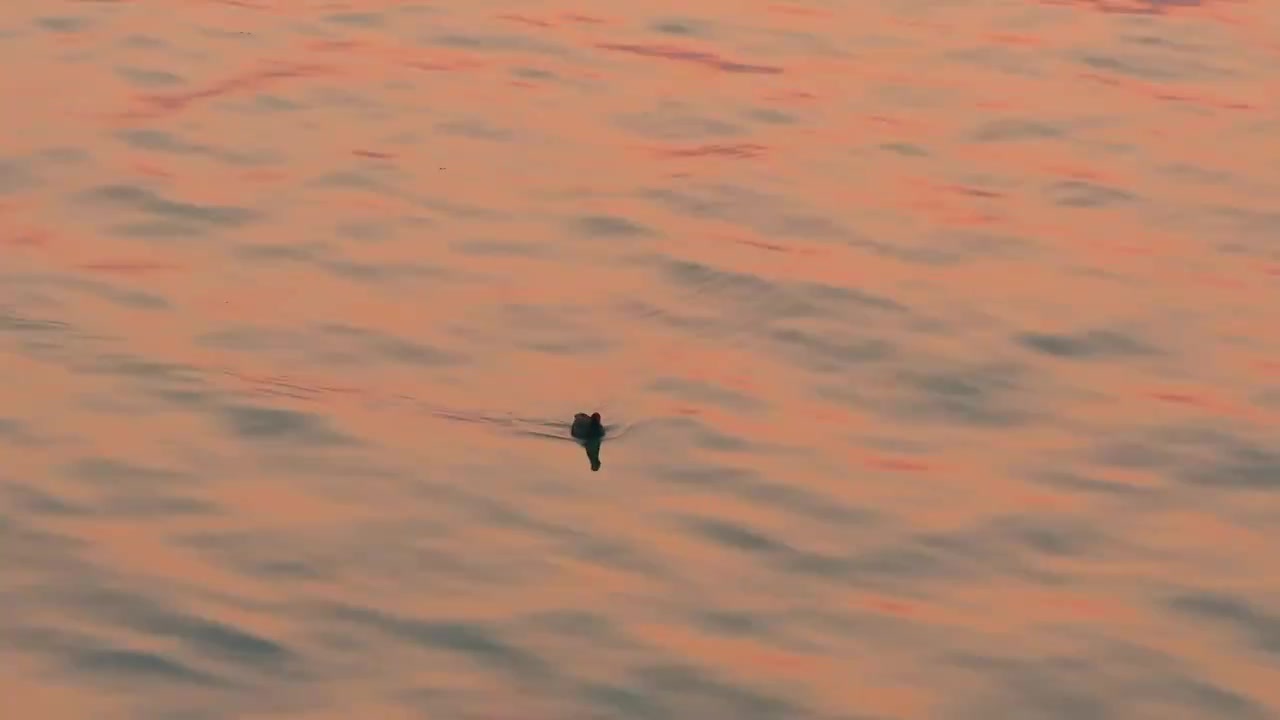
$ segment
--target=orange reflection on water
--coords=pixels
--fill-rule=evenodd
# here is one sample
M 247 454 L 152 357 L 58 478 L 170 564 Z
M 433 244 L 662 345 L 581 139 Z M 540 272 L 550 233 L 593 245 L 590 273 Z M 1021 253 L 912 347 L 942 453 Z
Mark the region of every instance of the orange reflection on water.
M 1273 642 L 1280 588 L 1267 568 L 1277 518 L 1280 351 L 1274 337 L 1277 161 L 1275 5 L 1261 2 L 1045 2 L 1018 4 L 612 3 L 582 9 L 551 3 L 24 2 L 9 2 L 0 30 L 0 95 L 11 100 L 0 126 L 0 310 L 0 548 L 4 555 L 1 689 L 22 717 L 699 717 L 1267 717 L 1279 709 Z M 599 409 L 612 427 L 597 474 L 563 433 L 574 412 Z

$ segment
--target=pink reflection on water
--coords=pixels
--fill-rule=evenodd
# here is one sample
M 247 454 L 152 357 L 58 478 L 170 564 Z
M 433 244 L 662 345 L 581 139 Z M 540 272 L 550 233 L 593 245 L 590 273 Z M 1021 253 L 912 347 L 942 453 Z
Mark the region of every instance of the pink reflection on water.
M 1233 80 L 1136 81 L 1071 65 L 1066 50 L 1115 47 L 1121 11 L 1157 4 L 1101 2 L 1051 8 L 1034 34 L 997 4 L 973 3 L 910 17 L 887 5 L 711 4 L 697 8 L 706 39 L 656 43 L 645 29 L 688 6 L 611 3 L 586 16 L 550 4 L 421 6 L 417 17 L 407 3 L 137 2 L 82 33 L 0 40 L 9 67 L 40 68 L 0 79 L 13 105 L 0 127 L 32 174 L 2 176 L 0 345 L 1 413 L 62 444 L 4 442 L 4 490 L 30 477 L 50 496 L 92 505 L 97 496 L 56 469 L 93 454 L 191 473 L 177 484 L 217 512 L 138 519 L 13 512 L 24 526 L 70 540 L 76 560 L 175 607 L 277 640 L 308 660 L 312 678 L 271 679 L 271 699 L 159 693 L 148 702 L 224 712 L 333 718 L 421 716 L 401 698 L 431 683 L 476 691 L 468 710 L 516 707 L 535 690 L 476 665 L 358 629 L 336 630 L 306 611 L 311 602 L 363 605 L 417 619 L 454 618 L 512 624 L 503 638 L 606 685 L 623 686 L 635 664 L 690 661 L 740 687 L 790 697 L 818 716 L 934 717 L 989 688 L 934 661 L 939 646 L 1106 664 L 1088 648 L 1062 648 L 1063 635 L 1102 633 L 1188 668 L 1187 676 L 1274 709 L 1280 699 L 1261 655 L 1212 623 L 1191 623 L 1151 599 L 1175 585 L 1269 598 L 1266 524 L 1273 500 L 1179 484 L 1177 469 L 1114 467 L 1092 461 L 1096 443 L 1181 423 L 1267 440 L 1280 415 L 1256 397 L 1280 375 L 1268 317 L 1280 268 L 1257 249 L 1277 178 L 1267 136 L 1246 132 L 1273 113 L 1275 73 L 1231 54 L 1224 36 L 1265 54 L 1277 50 L 1249 12 L 1274 22 L 1275 5 L 1206 3 L 1200 9 L 1165 4 L 1146 32 L 1195 31 L 1204 41 L 1189 53 L 1228 54 Z M 143 680 L 100 686 L 6 647 L 2 684 L 12 706 L 50 720 L 101 716 Z M 653 422 L 609 446 L 601 480 L 581 483 L 582 457 L 482 420 L 518 414 L 558 421 L 613 394 L 617 417 Z M 261 445 L 228 431 L 216 408 L 239 403 L 319 416 L 368 444 L 357 451 Z M 197 547 L 191 536 L 253 537 L 250 555 L 318 553 L 327 576 L 267 580 Z M 1031 351 L 1011 340 L 1021 331 L 1067 334 L 1115 325 L 1151 345 L 1149 355 L 1082 357 Z M 1029 413 L 986 430 L 947 413 L 986 393 L 961 370 L 999 360 Z M 23 609 L 19 622 L 75 629 L 232 672 L 228 663 L 80 615 Z M 537 612 L 598 616 L 628 639 L 575 646 L 519 627 Z M 997 532 L 1010 517 L 1043 531 L 1079 523 L 1104 538 L 1079 552 L 1037 553 Z M 756 553 L 695 537 L 668 522 L 682 512 L 753 530 L 768 540 Z M 199 376 L 198 392 L 160 385 L 161 368 L 91 373 L 84 366 L 121 354 Z M 759 614 L 769 627 L 755 636 L 699 628 L 687 615 L 715 610 Z M 80 191 L 129 182 L 156 192 L 143 206 L 80 203 Z M 1127 191 L 1137 199 L 1070 207 L 1048 193 L 1062 183 Z M 551 537 L 486 518 L 442 489 L 564 531 Z M 205 202 L 262 210 L 262 219 L 233 228 L 202 225 Z M 573 551 L 606 539 L 657 569 L 643 572 Z M 124 148 L 117 131 L 164 131 L 187 150 Z M 998 119 L 1054 131 L 978 144 L 972 137 Z M 825 303 L 853 291 L 902 303 L 902 316 Z M 575 234 L 586 215 L 625 219 L 649 233 Z M 115 67 L 173 73 L 177 91 L 125 84 Z M 150 311 L 104 299 L 103 290 L 151 292 L 172 307 Z M 531 699 L 530 716 L 575 717 L 567 699 Z M 435 555 L 501 580 L 493 585 L 428 566 Z M 999 68 L 974 48 L 1016 53 L 1030 76 Z M 645 136 L 616 121 L 622 116 L 674 121 Z M 884 340 L 887 360 L 860 360 L 847 346 Z M 670 376 L 721 394 L 650 390 Z M 1047 471 L 1073 472 L 1088 492 L 1040 481 Z M 12 5 L 18 24 L 53 11 L 30 0 Z M 290 101 L 279 111 L 238 105 L 262 93 Z M 456 351 L 464 360 L 437 368 L 422 347 Z M 50 586 L 98 579 L 79 572 L 33 578 Z M 42 151 L 82 148 L 88 160 L 45 161 Z M 512 79 L 511 71 L 535 64 L 557 80 Z M 705 270 L 691 281 L 662 274 L 681 262 Z M 375 16 L 366 26 L 328 19 L 343 10 Z M 471 120 L 504 132 L 446 135 Z M 1212 181 L 1176 176 L 1174 166 L 1217 172 Z M 1016 699 L 976 717 L 1019 716 Z M 1028 558 L 1022 572 L 1002 572 L 1008 554 Z M 32 562 L 21 573 L 56 572 L 56 563 Z M 1251 226 L 1213 208 L 1254 212 Z M 722 436 L 691 450 L 701 428 Z M 827 522 L 842 507 L 870 513 Z M 809 516 L 786 505 L 812 497 Z M 444 408 L 478 422 L 442 420 Z

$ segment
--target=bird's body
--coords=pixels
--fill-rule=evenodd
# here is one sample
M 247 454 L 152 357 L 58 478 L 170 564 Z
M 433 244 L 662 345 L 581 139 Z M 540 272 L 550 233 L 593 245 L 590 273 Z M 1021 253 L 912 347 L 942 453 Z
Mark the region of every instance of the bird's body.
M 604 437 L 605 429 L 601 422 L 601 417 L 599 413 L 594 413 L 589 416 L 584 413 L 576 413 L 571 428 L 571 436 L 578 440 L 585 441 L 596 440 Z

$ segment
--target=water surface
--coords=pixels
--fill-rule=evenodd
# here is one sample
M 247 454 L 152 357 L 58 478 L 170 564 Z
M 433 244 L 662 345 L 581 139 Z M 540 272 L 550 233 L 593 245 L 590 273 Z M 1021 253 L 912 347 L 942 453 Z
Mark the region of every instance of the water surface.
M 1259 0 L 972 0 L 968 2 L 413 2 L 8 0 L 0 23 L 0 393 L 0 683 L 10 715 L 47 720 L 307 718 L 717 719 L 1268 718 L 1280 710 L 1280 334 L 1280 113 L 1280 9 Z M 574 412 L 595 410 L 625 432 L 605 442 L 599 474 L 563 436 Z

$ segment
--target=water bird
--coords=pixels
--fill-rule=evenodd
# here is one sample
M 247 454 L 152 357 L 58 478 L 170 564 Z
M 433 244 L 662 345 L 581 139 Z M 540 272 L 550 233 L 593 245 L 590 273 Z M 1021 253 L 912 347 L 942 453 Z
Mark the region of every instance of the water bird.
M 589 416 L 584 413 L 575 414 L 570 430 L 571 436 L 583 445 L 590 463 L 592 471 L 599 471 L 601 464 L 599 456 L 601 443 L 606 434 L 606 430 L 602 423 L 600 413 L 594 412 Z
M 563 420 L 541 419 L 521 417 L 506 413 L 500 414 L 487 414 L 420 403 L 421 407 L 436 417 L 455 422 L 475 423 L 507 429 L 523 435 L 575 442 L 584 448 L 593 471 L 599 471 L 601 463 L 600 458 L 601 445 L 606 436 L 613 440 L 621 438 L 634 428 L 635 424 L 604 426 L 599 411 L 588 415 L 584 413 L 576 413 L 570 425 L 568 438 L 565 436 Z

